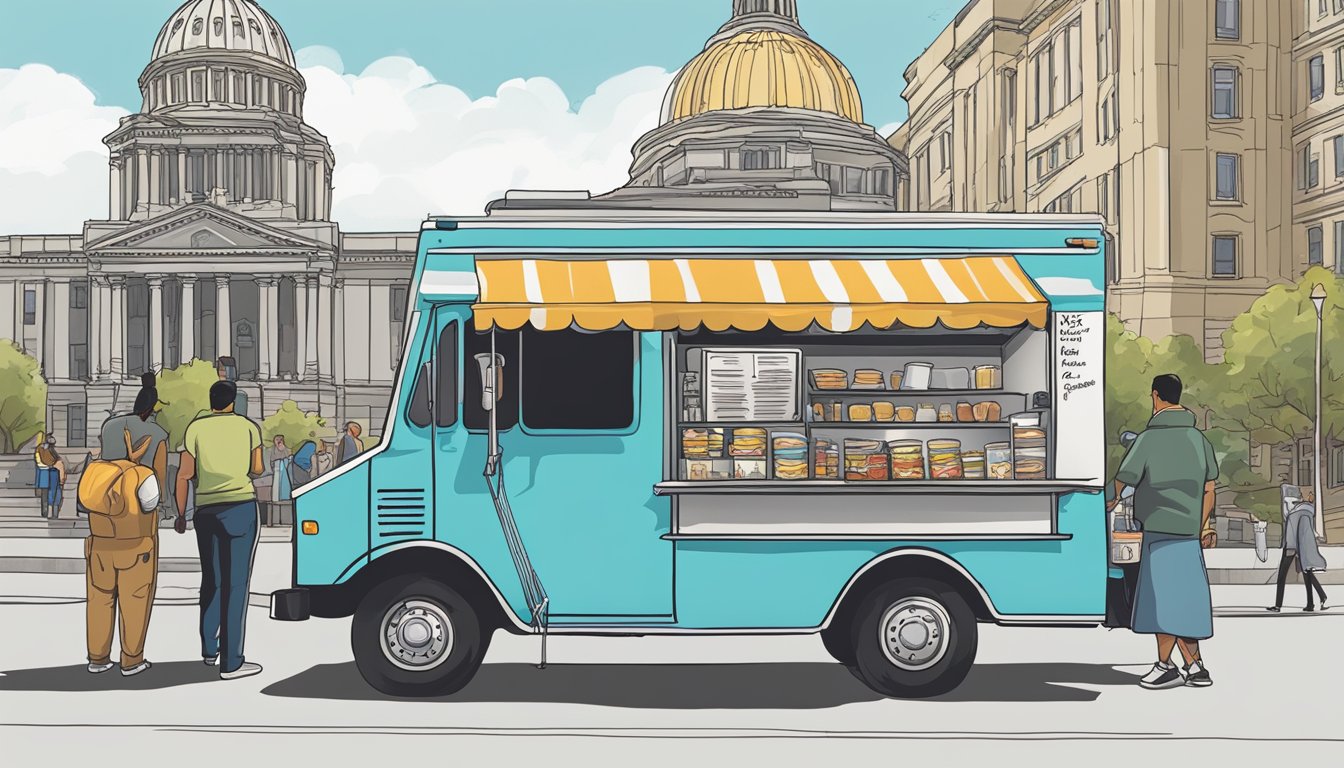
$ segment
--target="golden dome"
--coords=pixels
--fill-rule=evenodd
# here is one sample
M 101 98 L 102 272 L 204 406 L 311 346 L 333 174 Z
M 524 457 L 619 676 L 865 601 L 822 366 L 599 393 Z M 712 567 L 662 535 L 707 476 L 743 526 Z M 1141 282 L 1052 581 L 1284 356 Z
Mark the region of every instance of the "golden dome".
M 745 31 L 710 45 L 686 66 L 674 84 L 668 104 L 668 120 L 677 120 L 712 111 L 762 107 L 783 107 L 829 112 L 859 123 L 863 122 L 862 107 L 857 86 L 844 64 L 819 45 L 804 36 L 767 29 Z

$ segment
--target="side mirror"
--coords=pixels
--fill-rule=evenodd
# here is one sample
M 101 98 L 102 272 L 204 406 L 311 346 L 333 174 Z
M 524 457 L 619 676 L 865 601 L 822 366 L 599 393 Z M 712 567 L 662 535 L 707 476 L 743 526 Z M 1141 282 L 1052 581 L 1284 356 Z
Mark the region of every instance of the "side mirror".
M 1132 445 L 1138 437 L 1137 433 L 1130 431 L 1123 431 L 1120 436 L 1120 441 L 1121 445 L 1128 447 Z
M 493 411 L 496 405 L 503 396 L 503 385 L 502 370 L 505 364 L 503 356 L 498 354 L 493 355 L 493 362 L 491 353 L 479 353 L 474 356 L 480 370 L 482 385 L 482 409 L 488 413 Z

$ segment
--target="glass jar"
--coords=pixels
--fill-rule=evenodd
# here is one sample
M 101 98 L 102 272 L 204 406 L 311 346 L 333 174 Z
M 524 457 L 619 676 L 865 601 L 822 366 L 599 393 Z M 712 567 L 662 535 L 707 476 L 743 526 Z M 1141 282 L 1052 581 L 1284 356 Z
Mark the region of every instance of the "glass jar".
M 916 411 L 915 418 L 915 422 L 938 422 L 938 412 L 934 404 L 930 403 L 920 403 Z
M 963 475 L 965 479 L 985 479 L 986 475 L 986 456 L 984 451 L 962 451 L 961 458 L 963 469 Z
M 963 479 L 963 468 L 961 458 L 961 444 L 959 440 L 947 439 L 940 439 L 928 441 L 929 461 L 929 473 L 932 480 L 956 480 Z
M 923 442 L 918 440 L 898 440 L 892 442 L 890 448 L 892 479 L 897 480 L 923 480 L 925 476 L 923 449 Z
M 1000 389 L 1002 385 L 1001 380 L 1001 368 L 997 365 L 981 365 L 975 366 L 972 370 L 972 381 L 974 388 L 978 390 L 993 389 Z
M 880 481 L 889 479 L 889 469 L 885 443 L 881 441 L 861 439 L 845 439 L 844 446 L 845 479 L 857 481 Z
M 985 462 L 988 480 L 1004 480 L 1011 479 L 1013 471 L 1012 453 L 1010 442 L 995 442 L 985 445 Z
M 954 413 L 952 404 L 943 404 L 939 407 L 937 421 L 945 423 L 955 422 L 956 419 Z

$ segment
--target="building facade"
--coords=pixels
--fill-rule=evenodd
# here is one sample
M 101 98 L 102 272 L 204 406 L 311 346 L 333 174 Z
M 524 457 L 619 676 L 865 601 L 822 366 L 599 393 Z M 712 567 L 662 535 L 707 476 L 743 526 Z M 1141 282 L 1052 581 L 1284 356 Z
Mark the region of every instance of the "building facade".
M 1304 240 L 1297 246 L 1291 159 L 1298 116 L 1293 101 L 1295 42 L 1291 3 L 1238 0 L 974 0 L 905 73 L 910 119 L 889 140 L 911 158 L 912 207 L 925 210 L 1098 212 L 1105 217 L 1116 244 L 1107 285 L 1110 305 L 1133 330 L 1155 339 L 1182 333 L 1199 340 L 1212 360 L 1220 358 L 1223 330 L 1273 283 L 1299 278 L 1309 263 Z
M 0 293 L 15 309 L 0 316 L 0 338 L 11 338 L 39 361 L 49 386 L 47 425 L 66 445 L 90 445 L 106 416 L 130 407 L 140 373 L 202 359 L 233 356 L 254 418 L 265 418 L 289 398 L 337 423 L 354 419 L 377 435 L 396 371 L 416 234 L 344 234 L 330 218 L 332 152 L 324 136 L 303 121 L 304 83 L 283 30 L 254 2 L 202 3 L 191 0 L 163 25 L 140 80 L 143 107 L 104 139 L 110 151 L 107 219 L 87 221 L 81 234 L 0 236 Z

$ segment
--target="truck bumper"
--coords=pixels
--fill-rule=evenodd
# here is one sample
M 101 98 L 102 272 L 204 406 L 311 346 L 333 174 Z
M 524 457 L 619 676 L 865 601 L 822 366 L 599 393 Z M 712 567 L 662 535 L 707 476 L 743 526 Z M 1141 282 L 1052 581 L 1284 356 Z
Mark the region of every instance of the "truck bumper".
M 309 589 L 303 588 L 294 588 L 274 591 L 271 595 L 270 608 L 270 618 L 279 621 L 305 621 L 311 617 L 311 605 Z

